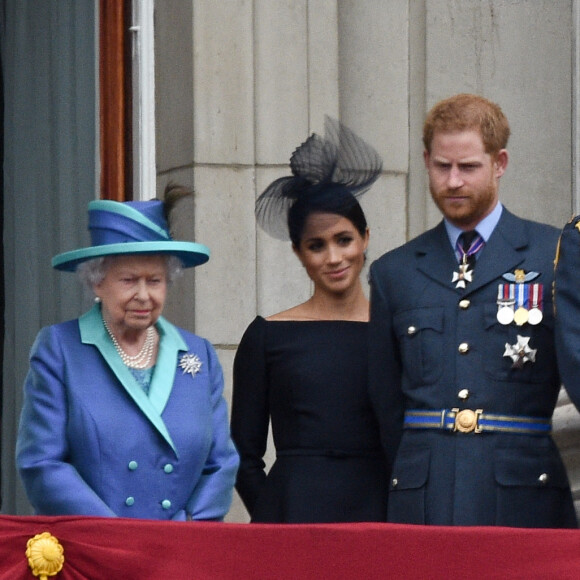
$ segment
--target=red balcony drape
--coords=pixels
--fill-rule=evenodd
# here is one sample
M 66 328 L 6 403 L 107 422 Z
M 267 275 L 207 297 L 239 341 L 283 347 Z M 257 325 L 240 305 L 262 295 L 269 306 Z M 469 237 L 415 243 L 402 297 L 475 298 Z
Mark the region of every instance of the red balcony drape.
M 444 528 L 385 524 L 269 525 L 170 522 L 82 517 L 28 517 L 0 516 L 0 580 L 34 579 L 25 555 L 27 541 L 35 535 L 48 532 L 57 538 L 64 549 L 65 563 L 56 580 L 247 579 L 305 580 L 374 578 L 415 579 L 461 578 L 494 579 L 580 579 L 580 531 L 495 528 Z

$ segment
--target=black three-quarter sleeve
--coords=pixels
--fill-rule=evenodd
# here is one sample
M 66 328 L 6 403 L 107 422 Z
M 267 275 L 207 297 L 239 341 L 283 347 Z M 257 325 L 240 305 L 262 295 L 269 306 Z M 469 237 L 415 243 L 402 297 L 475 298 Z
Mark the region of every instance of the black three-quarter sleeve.
M 266 321 L 258 316 L 248 327 L 242 338 L 234 360 L 232 413 L 231 422 L 232 436 L 240 456 L 240 465 L 237 477 L 236 488 L 246 508 L 251 515 L 263 484 L 266 478 L 263 457 L 266 451 L 269 422 L 269 398 L 265 354 L 265 333 Z

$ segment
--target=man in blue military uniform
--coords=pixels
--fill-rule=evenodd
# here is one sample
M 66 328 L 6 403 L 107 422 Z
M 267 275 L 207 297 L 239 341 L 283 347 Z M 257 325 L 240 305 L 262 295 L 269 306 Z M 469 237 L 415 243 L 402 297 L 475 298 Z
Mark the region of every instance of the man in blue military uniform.
M 371 314 L 369 346 L 370 390 L 381 425 L 383 442 L 391 471 L 388 518 L 392 522 L 443 525 L 495 525 L 533 527 L 577 527 L 567 474 L 551 435 L 551 418 L 560 388 L 554 341 L 551 293 L 558 229 L 516 217 L 498 202 L 499 182 L 508 165 L 509 124 L 499 106 L 477 95 L 460 94 L 440 102 L 429 113 L 424 124 L 424 155 L 432 198 L 445 218 L 439 225 L 378 259 L 371 267 Z

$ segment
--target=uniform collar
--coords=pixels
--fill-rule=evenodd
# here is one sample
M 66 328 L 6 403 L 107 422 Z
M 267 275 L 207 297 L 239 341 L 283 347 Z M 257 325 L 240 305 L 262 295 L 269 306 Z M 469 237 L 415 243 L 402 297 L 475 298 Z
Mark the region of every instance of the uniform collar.
M 501 202 L 498 202 L 492 212 L 477 224 L 476 229 L 478 233 L 483 239 L 487 243 L 499 221 L 501 217 L 503 209 Z M 444 217 L 444 223 L 452 248 L 456 247 L 457 242 L 459 235 L 464 231 L 451 223 Z
M 506 271 L 512 271 L 521 264 L 526 257 L 524 251 L 528 246 L 529 242 L 527 231 L 524 220 L 513 215 L 507 209 L 502 208 L 501 217 L 486 244 L 485 249 L 477 263 L 477 275 L 466 289 L 456 288 L 456 292 L 465 296 L 494 280 L 501 277 Z M 452 273 L 457 267 L 457 261 L 442 220 L 437 226 L 419 237 L 415 246 L 416 268 L 443 286 L 451 287 Z

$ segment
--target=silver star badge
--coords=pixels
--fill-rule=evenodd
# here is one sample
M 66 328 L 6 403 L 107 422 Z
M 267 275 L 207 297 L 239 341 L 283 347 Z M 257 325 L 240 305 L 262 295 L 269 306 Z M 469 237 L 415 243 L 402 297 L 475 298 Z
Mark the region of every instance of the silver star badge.
M 452 283 L 456 282 L 456 288 L 465 288 L 467 282 L 471 282 L 473 278 L 473 270 L 469 270 L 469 264 L 459 264 L 459 272 L 453 272 Z
M 201 371 L 202 362 L 198 355 L 192 354 L 184 354 L 181 358 L 179 362 L 179 366 L 182 370 L 183 374 L 188 373 L 194 376 Z
M 531 349 L 529 346 L 530 337 L 523 337 L 517 334 L 517 343 L 513 345 L 506 343 L 505 346 L 505 351 L 503 356 L 511 358 L 513 362 L 512 367 L 513 368 L 521 369 L 526 362 L 534 363 L 536 355 L 537 349 Z

